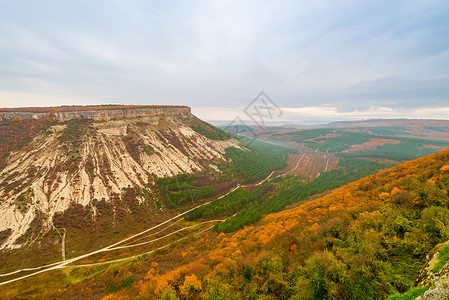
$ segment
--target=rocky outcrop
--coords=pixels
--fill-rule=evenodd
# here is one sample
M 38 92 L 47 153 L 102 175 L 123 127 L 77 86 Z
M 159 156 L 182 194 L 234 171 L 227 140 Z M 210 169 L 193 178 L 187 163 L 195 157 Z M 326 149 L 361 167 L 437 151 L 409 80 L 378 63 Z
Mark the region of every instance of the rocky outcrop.
M 150 106 L 134 108 L 122 108 L 118 107 L 101 109 L 96 108 L 91 110 L 87 107 L 81 107 L 84 109 L 65 109 L 57 108 L 51 109 L 47 112 L 43 112 L 27 111 L 14 110 L 0 111 L 0 121 L 15 119 L 38 119 L 46 117 L 50 115 L 56 120 L 63 121 L 80 118 L 90 119 L 98 121 L 118 120 L 128 118 L 166 116 L 189 117 L 191 114 L 191 108 L 186 106 Z
M 441 251 L 445 246 L 449 245 L 449 242 L 436 246 L 429 254 L 427 258 L 427 264 L 425 268 L 421 271 L 418 285 L 424 287 L 429 287 L 429 289 L 425 292 L 423 296 L 419 296 L 414 300 L 444 300 L 449 299 L 449 263 L 441 262 Z M 440 268 L 435 268 L 435 264 L 444 265 Z
M 20 112 L 9 111 L 5 112 L 0 112 L 0 121 L 10 120 L 15 119 L 17 118 L 22 120 L 27 119 L 39 119 L 48 116 L 48 113 L 44 113 L 24 112 Z
M 186 117 L 191 115 L 191 111 L 190 107 L 161 107 L 163 108 L 151 107 L 153 108 L 129 109 L 103 110 L 99 111 L 82 111 L 56 112 L 54 117 L 56 120 L 63 121 L 79 118 L 94 119 L 92 120 L 99 121 L 118 120 L 128 118 L 148 117 L 161 116 L 169 116 Z

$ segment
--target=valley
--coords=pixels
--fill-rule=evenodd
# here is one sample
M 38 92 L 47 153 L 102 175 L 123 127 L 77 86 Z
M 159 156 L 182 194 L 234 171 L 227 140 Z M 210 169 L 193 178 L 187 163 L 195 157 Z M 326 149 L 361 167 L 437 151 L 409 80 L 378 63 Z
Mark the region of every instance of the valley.
M 449 22 L 448 1 L 328 1 L 80 1 L 0 1 L 0 300 L 358 300 L 449 300 Z
M 113 107 L 59 108 L 55 112 L 42 108 L 25 109 L 26 119 L 20 119 L 9 110 L 0 125 L 3 129 L 0 192 L 1 239 L 0 294 L 1 298 L 74 298 L 117 299 L 126 298 L 159 299 L 168 295 L 188 299 L 212 298 L 237 299 L 264 295 L 274 299 L 382 298 L 412 290 L 420 271 L 424 268 L 428 252 L 448 239 L 446 219 L 448 146 L 442 126 L 413 121 L 414 130 L 394 124 L 346 124 L 313 129 L 267 128 L 252 141 L 243 133 L 232 135 L 196 118 L 187 108 Z

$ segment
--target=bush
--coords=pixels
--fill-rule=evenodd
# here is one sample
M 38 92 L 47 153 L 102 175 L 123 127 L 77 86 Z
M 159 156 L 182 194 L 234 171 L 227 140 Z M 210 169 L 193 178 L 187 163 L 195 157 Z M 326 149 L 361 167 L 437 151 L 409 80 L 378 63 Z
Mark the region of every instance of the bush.
M 129 273 L 130 274 L 126 274 L 128 275 L 122 279 L 120 287 L 121 286 L 123 288 L 129 287 L 134 283 L 134 279 L 133 275 Z
M 423 295 L 428 289 L 429 288 L 421 287 L 416 287 L 411 289 L 405 293 L 401 294 L 402 293 L 397 293 L 389 296 L 388 299 L 389 300 L 412 300 L 417 298 L 418 297 Z

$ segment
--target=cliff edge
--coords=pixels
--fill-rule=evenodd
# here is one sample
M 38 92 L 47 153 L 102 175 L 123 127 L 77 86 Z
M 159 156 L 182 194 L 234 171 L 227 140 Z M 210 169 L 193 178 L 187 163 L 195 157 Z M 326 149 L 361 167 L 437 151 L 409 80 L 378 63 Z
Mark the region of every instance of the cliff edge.
M 187 117 L 191 115 L 191 108 L 187 106 L 170 106 L 166 105 L 162 106 L 142 105 L 115 105 L 113 106 L 78 106 L 56 107 L 39 108 L 35 107 L 23 108 L 12 108 L 0 109 L 0 121 L 16 119 L 39 119 L 51 116 L 54 120 L 61 121 L 66 121 L 79 118 L 90 119 L 97 121 L 119 120 L 127 118 L 147 117 L 162 116 L 182 116 Z

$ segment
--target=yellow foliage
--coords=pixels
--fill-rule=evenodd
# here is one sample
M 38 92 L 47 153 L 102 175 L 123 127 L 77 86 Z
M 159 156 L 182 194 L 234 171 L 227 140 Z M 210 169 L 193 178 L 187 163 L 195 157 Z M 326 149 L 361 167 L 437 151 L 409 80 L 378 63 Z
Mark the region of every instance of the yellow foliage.
M 195 274 L 189 275 L 185 276 L 184 284 L 180 287 L 180 292 L 183 296 L 187 297 L 195 293 L 202 291 L 202 284 L 200 280 L 199 281 Z
M 382 201 L 386 201 L 390 199 L 390 194 L 385 192 L 382 192 L 379 196 L 379 197 Z

